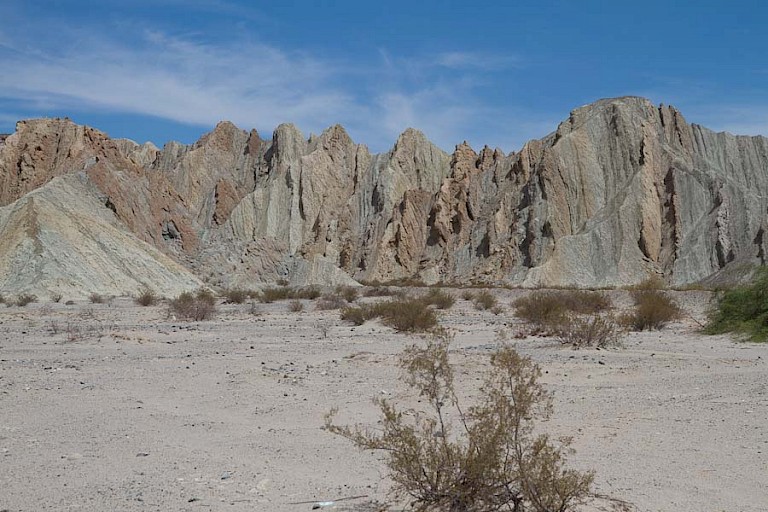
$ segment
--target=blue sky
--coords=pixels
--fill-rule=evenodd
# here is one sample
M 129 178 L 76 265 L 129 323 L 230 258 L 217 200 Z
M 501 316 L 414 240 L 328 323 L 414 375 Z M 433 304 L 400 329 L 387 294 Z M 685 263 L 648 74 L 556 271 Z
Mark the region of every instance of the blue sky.
M 572 109 L 603 97 L 638 95 L 678 107 L 689 121 L 738 134 L 768 134 L 768 7 L 764 1 L 591 1 L 368 1 L 104 0 L 0 0 L 0 132 L 12 132 L 18 118 L 65 115 L 115 136 L 162 144 L 172 139 L 190 144 L 224 118 L 268 137 L 279 123 L 292 122 L 308 135 L 340 122 L 356 141 L 366 143 L 374 151 L 387 151 L 405 128 L 416 127 L 446 151 L 466 139 L 477 149 L 485 144 L 512 152 L 528 140 L 550 133 Z

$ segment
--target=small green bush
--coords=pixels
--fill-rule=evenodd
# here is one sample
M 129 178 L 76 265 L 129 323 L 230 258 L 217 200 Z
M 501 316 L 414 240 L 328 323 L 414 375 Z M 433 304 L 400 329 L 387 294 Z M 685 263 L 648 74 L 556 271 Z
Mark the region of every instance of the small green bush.
M 473 300 L 475 308 L 479 310 L 489 310 L 497 306 L 498 302 L 495 296 L 490 292 L 485 290 L 475 294 Z
M 635 305 L 632 312 L 624 316 L 623 323 L 632 331 L 657 330 L 662 328 L 668 323 L 681 317 L 682 311 L 673 299 L 667 295 L 662 290 L 651 288 L 646 289 L 636 289 L 631 292 Z
M 756 275 L 754 280 L 750 285 L 742 286 L 721 292 L 717 297 L 716 305 L 711 314 L 704 331 L 709 334 L 717 334 L 731 332 L 742 334 L 752 341 L 761 342 L 768 342 L 768 270 L 762 268 Z

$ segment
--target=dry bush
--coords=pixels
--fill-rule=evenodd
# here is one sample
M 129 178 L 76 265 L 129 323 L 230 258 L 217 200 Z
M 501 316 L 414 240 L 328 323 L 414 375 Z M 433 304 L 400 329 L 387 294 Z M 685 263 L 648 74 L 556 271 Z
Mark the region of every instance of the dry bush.
M 404 299 L 394 299 L 374 304 L 365 304 L 360 306 L 343 308 L 341 312 L 341 319 L 361 326 L 365 321 L 375 318 L 381 318 L 382 323 L 400 332 L 426 332 L 437 326 L 437 316 L 433 309 L 419 299 L 406 298 Z
M 301 312 L 304 310 L 304 306 L 302 302 L 297 299 L 293 299 L 289 304 L 289 311 L 294 312 Z
M 146 307 L 155 305 L 158 301 L 158 298 L 156 294 L 151 288 L 147 287 L 142 287 L 138 292 L 138 294 L 135 299 L 136 304 Z
M 307 286 L 294 289 L 291 292 L 291 298 L 311 300 L 315 300 L 322 295 L 322 293 L 319 287 L 314 285 L 309 285 L 311 286 Z
M 559 325 L 557 336 L 561 343 L 570 345 L 575 348 L 588 347 L 605 348 L 619 345 L 623 332 L 613 315 L 602 316 L 594 313 L 585 318 L 572 315 Z
M 594 291 L 576 290 L 558 290 L 553 292 L 563 304 L 566 310 L 576 313 L 583 314 L 592 314 L 607 310 L 611 307 L 611 302 L 609 297 L 603 293 Z
M 557 325 L 566 319 L 566 308 L 559 298 L 554 292 L 548 291 L 534 291 L 514 301 L 515 315 L 519 318 L 540 328 L 548 328 Z
M 463 292 L 462 290 L 461 298 L 464 300 L 469 301 L 473 301 L 475 297 L 475 293 L 469 290 L 464 290 Z
M 489 310 L 497 306 L 498 302 L 495 296 L 491 292 L 484 290 L 474 295 L 473 301 L 476 309 L 481 310 Z
M 287 279 L 283 278 L 280 278 L 275 281 L 275 284 L 280 287 L 285 287 L 289 285 L 289 281 Z
M 322 311 L 329 310 L 335 310 L 340 309 L 344 307 L 348 304 L 346 300 L 339 295 L 335 294 L 328 294 L 321 297 L 315 304 L 315 308 Z
M 196 321 L 201 321 L 210 319 L 216 313 L 215 298 L 209 291 L 200 289 L 195 295 L 189 292 L 183 293 L 169 302 L 169 313 L 183 320 Z
M 292 299 L 302 299 L 313 300 L 317 298 L 321 295 L 320 289 L 316 286 L 310 286 L 299 288 L 292 288 L 285 286 L 281 287 L 264 288 L 259 296 L 259 300 L 264 303 L 271 303 L 276 301 Z
M 349 303 L 354 302 L 358 297 L 358 290 L 351 286 L 337 286 L 335 290 L 336 294 L 342 297 Z
M 32 294 L 23 293 L 17 296 L 13 304 L 19 307 L 24 307 L 29 304 L 37 301 L 37 297 Z
M 55 303 L 59 303 L 62 300 L 63 296 L 61 293 L 56 293 L 51 295 L 51 301 Z M 1 304 L 3 302 L 1 301 L 0 301 Z
M 385 399 L 375 399 L 382 415 L 376 430 L 359 426 L 340 426 L 334 423 L 335 409 L 325 416 L 325 428 L 350 440 L 360 449 L 383 451 L 395 492 L 409 498 L 416 511 L 487 512 L 506 510 L 517 512 L 569 512 L 589 497 L 594 474 L 578 472 L 565 466 L 565 456 L 569 452 L 568 439 L 558 446 L 545 434 L 535 434 L 535 420 L 547 420 L 552 412 L 552 397 L 540 382 L 541 370 L 530 358 L 521 356 L 510 347 L 504 347 L 493 354 L 479 400 L 470 407 L 461 407 L 453 382 L 454 369 L 448 358 L 449 337 L 442 333 L 428 340 L 425 347 L 412 346 L 403 353 L 400 362 L 406 382 L 424 405 L 422 410 L 402 410 Z
M 454 296 L 448 292 L 445 291 L 438 288 L 430 288 L 428 292 L 420 297 L 418 299 L 426 304 L 435 306 L 438 309 L 449 309 L 454 305 L 456 300 Z
M 228 304 L 242 304 L 248 299 L 251 294 L 251 292 L 247 290 L 239 288 L 228 288 L 223 291 L 222 294 L 224 298 L 224 302 Z
M 638 289 L 631 292 L 635 305 L 633 311 L 622 318 L 622 322 L 630 329 L 634 331 L 651 330 L 657 330 L 662 328 L 668 323 L 681 317 L 682 311 L 673 299 L 658 289 Z
M 396 294 L 395 290 L 382 286 L 376 286 L 365 289 L 363 293 L 364 297 L 374 297 L 391 296 Z
M 493 314 L 497 316 L 503 313 L 504 312 L 504 308 L 499 305 L 495 305 L 497 306 L 493 306 L 489 311 Z
M 89 297 L 89 301 L 93 304 L 103 304 L 106 300 L 104 296 L 98 293 L 93 292 L 95 293 L 91 293 Z

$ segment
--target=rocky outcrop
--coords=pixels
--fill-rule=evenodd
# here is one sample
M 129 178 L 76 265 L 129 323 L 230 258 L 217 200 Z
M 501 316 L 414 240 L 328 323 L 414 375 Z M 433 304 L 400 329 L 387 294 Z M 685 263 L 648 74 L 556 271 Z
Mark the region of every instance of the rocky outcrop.
M 433 146 L 420 131 L 406 130 L 388 153 L 373 155 L 337 125 L 307 139 L 293 125 L 280 125 L 268 141 L 224 121 L 193 145 L 169 143 L 162 149 L 125 140 L 112 140 L 103 133 L 62 120 L 23 121 L 0 147 L 0 205 L 14 204 L 63 175 L 77 174 L 90 188 L 92 197 L 130 234 L 185 267 L 210 284 L 256 286 L 284 277 L 295 283 L 341 283 L 356 280 L 381 281 L 410 278 L 429 282 L 483 282 L 538 286 L 614 286 L 634 283 L 656 274 L 675 286 L 734 274 L 733 269 L 765 263 L 768 210 L 768 138 L 740 137 L 691 125 L 671 106 L 655 106 L 640 97 L 605 99 L 576 110 L 547 137 L 527 143 L 519 152 L 508 154 L 486 147 L 477 152 L 464 142 L 450 155 Z M 0 289 L 11 285 L 0 280 Z

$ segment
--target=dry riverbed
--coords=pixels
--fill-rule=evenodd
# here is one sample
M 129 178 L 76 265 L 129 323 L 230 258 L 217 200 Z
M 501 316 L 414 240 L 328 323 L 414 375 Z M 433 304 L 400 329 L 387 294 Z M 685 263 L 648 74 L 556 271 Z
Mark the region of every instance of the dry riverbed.
M 223 305 L 214 321 L 188 323 L 169 319 L 165 306 L 138 307 L 125 297 L 104 304 L 35 304 L 0 309 L 0 511 L 223 511 L 310 511 L 314 502 L 361 496 L 366 497 L 339 501 L 323 510 L 374 511 L 387 501 L 388 482 L 380 455 L 356 450 L 349 442 L 322 430 L 323 416 L 332 406 L 340 407 L 339 421 L 376 425 L 377 411 L 370 398 L 383 395 L 397 401 L 406 392 L 395 367 L 400 350 L 417 340 L 371 321 L 357 328 L 341 322 L 337 311 L 315 311 L 311 301 L 304 301 L 305 312 L 290 313 L 288 301 L 260 305 Z M 765 512 L 768 508 L 768 345 L 739 343 L 730 337 L 697 334 L 710 295 L 701 291 L 675 293 L 689 316 L 659 332 L 630 333 L 618 350 L 572 349 L 543 338 L 514 339 L 518 324 L 507 305 L 520 291 L 496 291 L 506 311 L 499 315 L 476 310 L 464 299 L 441 315 L 441 324 L 456 333 L 451 356 L 459 365 L 458 388 L 474 389 L 491 351 L 503 338 L 541 365 L 547 386 L 555 393 L 555 415 L 542 429 L 574 437 L 573 467 L 596 470 L 596 491 L 628 501 L 641 511 Z M 630 305 L 624 292 L 610 292 L 618 308 Z M 616 504 L 601 500 L 584 510 L 609 510 Z

